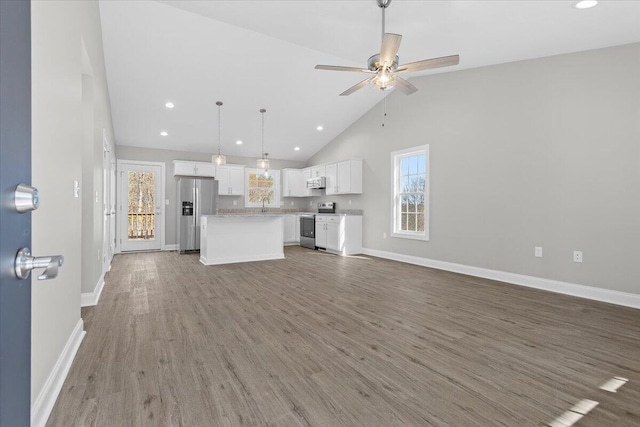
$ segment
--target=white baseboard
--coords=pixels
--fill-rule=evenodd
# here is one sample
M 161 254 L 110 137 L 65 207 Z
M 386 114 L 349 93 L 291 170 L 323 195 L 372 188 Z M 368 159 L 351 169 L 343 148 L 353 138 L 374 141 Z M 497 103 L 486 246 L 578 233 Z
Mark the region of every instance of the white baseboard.
M 443 270 L 524 286 L 603 302 L 640 309 L 640 294 L 634 294 L 554 280 L 494 270 L 454 263 L 372 249 L 363 248 L 363 254 Z
M 162 247 L 162 250 L 167 251 L 177 251 L 179 247 L 178 248 L 178 244 L 167 244 Z
M 97 305 L 102 291 L 105 283 L 104 278 L 104 274 L 102 274 L 98 280 L 93 292 L 87 293 L 81 293 L 81 307 L 93 306 Z
M 83 320 L 79 319 L 43 387 L 31 408 L 31 427 L 43 427 L 46 423 L 69 371 L 75 356 L 82 341 L 86 333 L 83 329 Z

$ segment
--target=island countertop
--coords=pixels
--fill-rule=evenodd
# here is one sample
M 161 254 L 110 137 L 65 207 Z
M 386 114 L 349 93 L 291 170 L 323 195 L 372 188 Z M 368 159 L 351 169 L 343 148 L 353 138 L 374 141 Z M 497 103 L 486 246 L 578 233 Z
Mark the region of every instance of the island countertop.
M 283 226 L 283 214 L 257 213 L 242 214 L 205 215 L 201 216 L 201 237 L 200 262 L 206 265 L 213 265 L 279 259 L 284 259 Z

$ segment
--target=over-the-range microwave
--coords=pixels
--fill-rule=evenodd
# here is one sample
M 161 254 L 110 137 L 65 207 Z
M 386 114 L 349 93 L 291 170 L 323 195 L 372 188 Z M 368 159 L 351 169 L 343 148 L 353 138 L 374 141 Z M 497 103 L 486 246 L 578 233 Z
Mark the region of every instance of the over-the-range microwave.
M 306 183 L 306 187 L 312 189 L 322 189 L 326 188 L 326 177 L 322 176 L 324 177 L 318 177 L 307 179 Z

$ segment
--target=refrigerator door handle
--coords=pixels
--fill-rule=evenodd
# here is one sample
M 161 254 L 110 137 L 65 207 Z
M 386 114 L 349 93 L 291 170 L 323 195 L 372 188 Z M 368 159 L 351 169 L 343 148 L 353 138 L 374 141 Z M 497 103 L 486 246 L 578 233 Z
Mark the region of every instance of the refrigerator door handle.
M 199 220 L 201 209 L 200 202 L 201 204 L 200 197 L 200 192 L 198 187 L 196 183 L 195 192 L 195 201 L 196 203 L 194 204 L 195 208 L 194 217 L 194 223 L 197 228 L 199 225 Z
M 193 227 L 195 228 L 197 225 L 196 219 L 197 217 L 195 210 L 196 211 L 197 204 L 196 195 L 196 190 L 195 181 L 194 184 L 192 188 L 193 211 Z

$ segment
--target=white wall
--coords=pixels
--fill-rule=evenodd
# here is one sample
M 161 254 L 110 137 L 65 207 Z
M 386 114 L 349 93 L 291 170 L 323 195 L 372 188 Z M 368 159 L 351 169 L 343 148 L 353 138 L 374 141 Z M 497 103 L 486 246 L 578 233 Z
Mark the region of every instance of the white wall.
M 420 91 L 408 97 L 396 92 L 387 97 L 387 124 L 382 128 L 382 105 L 376 106 L 308 161 L 309 165 L 355 156 L 364 157 L 364 195 L 327 197 L 345 208 L 351 198 L 353 208 L 364 208 L 364 247 L 377 250 L 521 274 L 625 292 L 640 294 L 640 265 L 638 259 L 640 235 L 640 43 L 611 48 L 415 78 L 411 80 Z M 390 232 L 390 152 L 423 144 L 430 144 L 431 164 L 430 242 L 382 237 Z M 584 263 L 572 262 L 572 250 L 583 250 Z M 544 258 L 534 258 L 534 246 L 542 246 Z
M 96 188 L 101 202 L 101 174 L 95 170 L 96 161 L 83 163 L 83 144 L 92 143 L 83 137 L 83 99 L 82 80 L 87 68 L 82 59 L 82 40 L 85 46 L 92 70 L 93 137 L 88 137 L 102 149 L 102 128 L 113 141 L 113 133 L 104 66 L 98 3 L 94 1 L 32 1 L 32 143 L 33 183 L 41 192 L 41 206 L 33 215 L 33 253 L 37 255 L 62 254 L 66 259 L 57 279 L 46 281 L 32 280 L 32 404 L 40 394 L 73 330 L 80 323 L 80 297 L 82 286 L 82 198 L 74 198 L 73 183 L 76 179 L 83 188 Z M 97 235 L 92 232 L 93 241 L 84 242 L 91 247 L 102 247 L 101 241 L 95 241 Z M 89 281 L 94 281 L 97 271 L 89 273 Z

